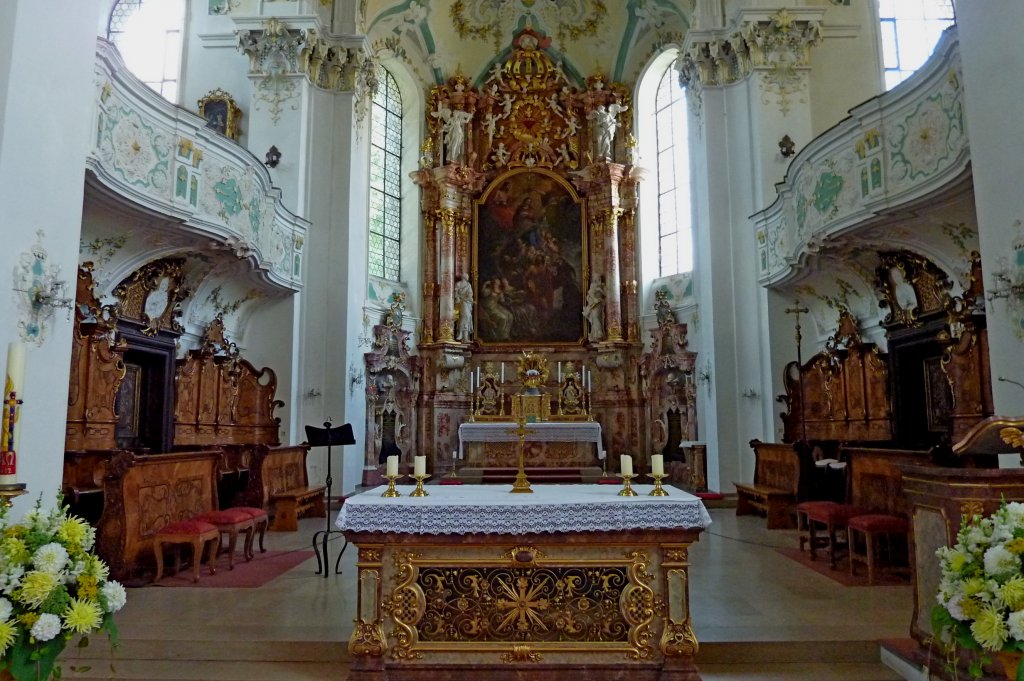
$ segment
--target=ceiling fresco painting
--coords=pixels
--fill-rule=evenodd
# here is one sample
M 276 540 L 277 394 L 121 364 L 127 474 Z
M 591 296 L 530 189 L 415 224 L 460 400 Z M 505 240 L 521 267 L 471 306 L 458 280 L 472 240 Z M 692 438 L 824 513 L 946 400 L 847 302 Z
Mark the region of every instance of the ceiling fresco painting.
M 694 0 L 405 0 L 401 1 L 369 0 L 366 12 L 369 19 L 368 34 L 379 56 L 391 56 L 404 61 L 423 84 L 440 84 L 456 73 L 462 73 L 477 85 L 485 80 L 491 68 L 508 54 L 514 36 L 526 28 L 550 39 L 549 56 L 560 63 L 570 80 L 582 82 L 581 74 L 600 72 L 619 82 L 633 83 L 650 57 L 668 45 L 680 45 L 690 24 Z

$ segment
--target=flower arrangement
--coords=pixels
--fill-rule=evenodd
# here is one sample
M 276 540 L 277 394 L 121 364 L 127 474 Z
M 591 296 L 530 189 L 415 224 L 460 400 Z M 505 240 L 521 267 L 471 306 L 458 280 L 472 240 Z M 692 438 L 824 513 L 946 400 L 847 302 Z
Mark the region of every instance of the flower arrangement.
M 80 645 L 88 645 L 88 634 L 100 629 L 107 633 L 112 645 L 118 645 L 118 632 L 112 616 L 125 605 L 126 591 L 120 583 L 108 579 L 108 567 L 93 551 L 96 531 L 82 519 L 68 515 L 60 497 L 56 509 L 44 510 L 39 500 L 18 524 L 9 522 L 6 508 L 0 508 L 0 676 L 5 672 L 18 681 L 43 681 L 60 678 L 60 669 L 55 667 L 57 657 L 72 638 L 82 636 Z
M 941 565 L 941 579 L 931 621 L 933 630 L 940 641 L 950 646 L 955 643 L 968 650 L 982 651 L 982 655 L 971 661 L 967 671 L 973 678 L 980 678 L 987 653 L 1024 652 L 1024 503 L 1005 502 L 989 517 L 965 516 L 954 547 L 941 547 L 936 553 Z M 1020 665 L 1014 678 L 1024 681 L 1024 665 Z

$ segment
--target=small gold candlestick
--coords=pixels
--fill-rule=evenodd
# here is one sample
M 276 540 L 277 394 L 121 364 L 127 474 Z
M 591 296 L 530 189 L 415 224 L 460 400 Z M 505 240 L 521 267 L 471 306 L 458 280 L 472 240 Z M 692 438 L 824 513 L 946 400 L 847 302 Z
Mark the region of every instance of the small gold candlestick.
M 416 480 L 416 486 L 413 492 L 410 493 L 410 497 L 424 497 L 430 494 L 424 490 L 423 481 L 432 476 L 429 474 L 425 474 L 415 475 L 411 476 Z
M 0 505 L 8 508 L 12 507 L 14 498 L 28 493 L 25 483 L 14 483 L 12 484 L 0 485 Z
M 655 479 L 655 487 L 649 494 L 649 496 L 657 496 L 655 497 L 669 496 L 669 492 L 665 491 L 662 485 L 662 479 L 668 476 L 663 473 L 652 473 L 646 476 Z
M 458 479 L 456 467 L 456 459 L 453 455 L 451 462 L 451 469 L 447 477 L 450 479 Z
M 631 479 L 638 477 L 634 474 L 620 474 L 617 476 L 623 479 L 624 485 L 622 489 L 618 492 L 618 496 L 638 496 L 638 494 L 631 486 Z
M 395 485 L 396 480 L 405 476 L 401 475 L 387 475 L 385 476 L 388 480 L 388 489 L 380 495 L 385 498 L 393 498 L 402 496 L 401 493 L 396 490 Z

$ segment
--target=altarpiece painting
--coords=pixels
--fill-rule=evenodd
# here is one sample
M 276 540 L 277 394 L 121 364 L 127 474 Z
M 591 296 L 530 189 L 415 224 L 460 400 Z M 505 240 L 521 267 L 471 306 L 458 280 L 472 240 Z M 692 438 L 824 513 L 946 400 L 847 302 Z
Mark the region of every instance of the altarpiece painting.
M 479 342 L 486 344 L 515 343 L 524 344 L 581 343 L 583 338 L 583 293 L 586 289 L 587 268 L 584 206 L 572 187 L 558 175 L 540 170 L 516 169 L 496 179 L 476 204 L 474 241 L 477 299 L 476 326 Z

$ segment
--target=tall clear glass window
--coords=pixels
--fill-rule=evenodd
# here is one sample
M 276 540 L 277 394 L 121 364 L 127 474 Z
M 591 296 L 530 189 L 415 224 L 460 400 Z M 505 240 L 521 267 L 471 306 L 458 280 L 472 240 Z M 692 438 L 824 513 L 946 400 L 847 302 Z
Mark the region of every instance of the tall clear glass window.
M 119 0 L 113 5 L 108 22 L 107 38 L 116 45 L 127 66 L 136 76 L 169 101 L 177 103 L 186 7 L 185 0 Z
M 668 68 L 663 75 L 657 89 L 655 113 L 657 209 L 658 239 L 658 276 L 665 276 L 693 270 L 693 254 L 691 222 L 687 116 L 685 92 L 674 68 Z
M 891 89 L 921 67 L 931 54 L 942 32 L 954 22 L 954 12 L 952 0 L 878 0 L 886 88 Z
M 372 109 L 370 160 L 369 273 L 374 276 L 396 281 L 400 281 L 401 229 L 401 193 L 402 103 L 397 81 L 386 69 L 381 68 L 378 75 L 379 87 L 373 98 Z

